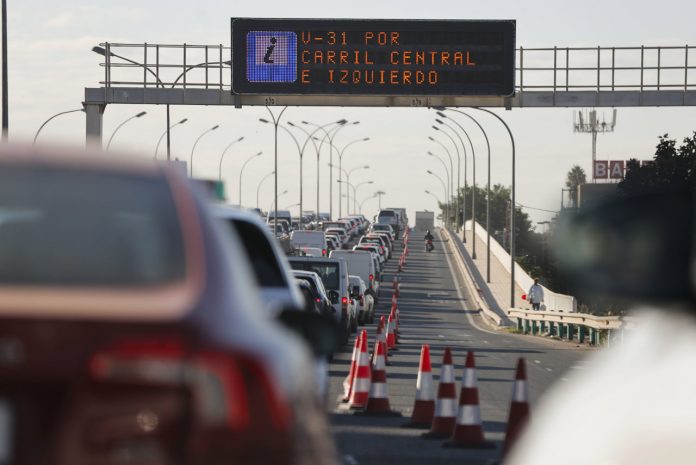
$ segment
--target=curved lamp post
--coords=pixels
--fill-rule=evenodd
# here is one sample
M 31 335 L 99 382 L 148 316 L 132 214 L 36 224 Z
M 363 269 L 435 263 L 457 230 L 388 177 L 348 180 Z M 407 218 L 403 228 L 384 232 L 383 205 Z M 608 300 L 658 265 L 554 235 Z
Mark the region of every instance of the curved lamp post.
M 321 129 L 325 135 L 321 140 L 319 149 L 321 150 L 325 139 L 328 137 L 330 153 L 330 165 L 333 165 L 333 151 L 334 147 L 333 140 L 340 130 L 350 125 L 354 125 L 359 124 L 359 121 L 355 121 L 350 123 L 345 119 L 337 121 L 338 126 L 327 132 L 324 128 L 327 125 L 321 126 L 306 121 L 302 121 L 302 124 L 309 125 L 316 128 L 316 130 Z M 333 179 L 333 169 L 330 169 L 329 182 L 329 216 L 333 219 L 333 191 L 332 187 Z
M 277 199 L 284 195 L 288 193 L 288 190 L 284 190 L 283 192 L 279 193 L 276 197 L 272 202 L 270 206 L 268 211 L 270 212 L 272 210 L 277 211 L 277 209 L 273 207 L 276 205 Z M 277 218 L 278 217 L 274 218 L 274 224 L 277 224 Z
M 60 112 L 55 114 L 47 119 L 38 129 L 35 135 L 33 140 L 33 144 L 35 144 L 39 134 L 46 124 L 55 118 L 62 115 L 77 112 L 83 112 L 85 111 L 82 107 L 81 109 L 77 109 Z
M 430 170 L 427 170 L 427 173 L 437 178 L 440 182 L 442 184 L 443 190 L 445 197 L 449 196 L 448 195 L 447 187 L 441 177 L 436 174 Z M 445 225 L 447 226 L 449 223 L 449 204 L 447 201 L 445 204 L 444 202 L 445 208 Z
M 246 160 L 243 164 L 240 170 L 238 187 L 239 203 L 239 207 L 243 206 L 242 201 L 242 185 L 243 173 L 244 169 L 249 162 L 263 153 L 264 152 L 260 151 L 259 152 L 253 155 Z M 272 174 L 276 174 L 276 170 L 274 170 Z
M 223 161 L 226 153 L 230 147 L 231 147 L 238 142 L 242 141 L 244 138 L 244 136 L 242 136 L 232 142 L 226 146 L 221 155 L 219 163 L 219 181 L 221 181 L 221 176 Z
M 457 144 L 453 137 L 445 131 L 434 125 L 432 125 L 432 128 L 443 133 L 452 143 L 455 148 L 458 163 L 457 164 L 457 188 L 455 192 L 454 198 L 455 204 L 455 232 L 458 227 L 458 219 L 460 206 L 459 197 L 460 187 L 459 180 L 460 176 L 459 174 L 460 170 L 461 160 L 459 149 Z M 452 172 L 452 177 L 450 181 L 452 187 L 450 191 L 450 195 L 452 195 L 454 182 L 454 169 Z
M 362 208 L 365 202 L 371 199 L 378 197 L 377 193 L 374 194 L 364 199 L 358 204 L 359 208 L 359 213 L 362 214 Z
M 370 137 L 364 137 L 366 138 L 357 139 L 347 143 L 338 153 L 339 157 L 339 197 L 342 192 L 342 188 L 340 183 L 341 175 L 342 159 L 346 149 L 350 146 L 360 142 L 370 141 Z M 341 203 L 339 200 L 339 219 L 342 215 Z M 350 201 L 348 197 L 347 201 L 346 210 L 349 211 L 349 203 Z
M 143 116 L 147 113 L 146 111 L 142 111 L 128 118 L 118 125 L 114 130 L 108 142 L 105 150 L 108 150 L 110 146 L 115 135 L 120 128 L 128 122 L 136 118 L 139 118 Z
M 486 132 L 477 120 L 467 113 L 459 110 L 446 108 L 442 107 L 438 107 L 437 115 L 447 119 L 447 117 L 442 110 L 447 110 L 462 114 L 470 119 L 476 124 L 483 134 L 486 142 L 487 150 L 487 177 L 486 200 L 486 229 L 487 233 L 486 258 L 486 282 L 490 284 L 490 239 L 491 235 L 490 230 L 490 192 L 491 170 L 490 143 Z M 476 187 L 475 180 L 475 156 L 473 152 L 473 146 L 467 132 L 466 134 L 472 147 L 472 159 L 474 164 L 473 177 L 473 193 Z M 472 219 L 475 220 L 475 194 L 472 194 Z M 475 241 L 475 221 L 472 221 L 472 241 Z M 449 119 L 462 128 L 456 120 L 449 118 Z M 475 252 L 475 242 L 473 242 L 473 249 Z
M 157 159 L 158 155 L 158 150 L 160 145 L 163 138 L 170 133 L 171 129 L 175 127 L 176 126 L 186 123 L 188 120 L 188 118 L 183 118 L 183 119 L 175 123 L 170 126 L 164 131 L 160 137 L 156 146 L 155 153 L 153 157 L 153 159 Z
M 440 141 L 429 135 L 428 139 L 436 143 L 441 146 L 448 156 L 450 164 L 450 172 L 451 174 L 449 188 L 449 194 L 452 195 L 454 190 L 453 177 L 454 179 L 454 169 L 453 160 L 450 152 L 444 144 Z M 448 204 L 452 201 L 448 198 L 447 202 Z
M 433 193 L 426 189 L 425 192 L 427 194 L 431 195 L 435 200 L 438 206 L 442 203 L 438 197 Z
M 256 203 L 256 208 L 259 208 L 259 199 L 260 189 L 263 182 L 271 176 L 275 174 L 275 170 L 274 170 L 265 175 L 259 182 L 257 186 Z
M 219 125 L 216 124 L 216 125 L 208 129 L 201 134 L 196 140 L 193 145 L 190 156 L 190 177 L 194 178 L 193 177 L 193 161 L 194 151 L 199 141 L 207 134 L 219 128 Z
M 358 211 L 357 204 L 357 191 L 361 186 L 369 184 L 370 185 L 374 183 L 375 182 L 371 180 L 369 181 L 364 181 L 359 183 L 355 185 L 354 189 L 353 204 L 353 214 Z

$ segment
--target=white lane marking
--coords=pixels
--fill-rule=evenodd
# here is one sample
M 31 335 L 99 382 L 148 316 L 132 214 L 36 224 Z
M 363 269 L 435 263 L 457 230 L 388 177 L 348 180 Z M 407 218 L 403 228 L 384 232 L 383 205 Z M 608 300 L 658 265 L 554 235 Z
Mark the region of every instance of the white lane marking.
M 482 332 L 490 334 L 498 334 L 498 333 L 483 328 L 476 323 L 472 316 L 470 312 L 463 309 L 470 324 L 477 329 Z M 454 272 L 453 264 L 450 258 L 449 253 L 443 255 L 445 255 L 449 270 L 452 277 L 455 282 L 459 281 L 458 280 L 458 276 Z M 455 286 L 458 296 L 461 301 L 465 301 L 460 287 Z M 440 237 L 442 240 L 442 235 L 438 230 L 438 234 Z
M 539 360 L 534 360 L 534 363 L 539 364 L 541 364 L 541 361 Z
M 568 378 L 564 377 L 563 378 L 562 376 L 561 381 L 567 382 L 568 380 Z
M 490 343 L 486 340 L 481 341 L 486 344 L 488 344 Z
M 437 336 L 440 338 L 445 338 L 445 336 L 440 334 L 440 335 Z
M 553 370 L 550 368 L 546 368 L 547 371 L 550 372 Z
M 344 460 L 344 464 L 349 465 L 359 465 L 359 463 L 355 457 L 349 454 L 345 454 L 343 458 Z

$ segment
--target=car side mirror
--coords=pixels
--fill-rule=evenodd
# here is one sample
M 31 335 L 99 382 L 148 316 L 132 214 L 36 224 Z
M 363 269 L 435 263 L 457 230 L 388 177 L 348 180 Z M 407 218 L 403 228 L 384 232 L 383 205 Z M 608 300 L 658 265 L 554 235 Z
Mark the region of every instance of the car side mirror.
M 327 357 L 334 353 L 339 347 L 341 328 L 332 317 L 318 314 L 301 311 L 286 310 L 281 313 L 278 320 L 287 328 L 299 335 L 308 345 L 316 356 L 322 356 Z

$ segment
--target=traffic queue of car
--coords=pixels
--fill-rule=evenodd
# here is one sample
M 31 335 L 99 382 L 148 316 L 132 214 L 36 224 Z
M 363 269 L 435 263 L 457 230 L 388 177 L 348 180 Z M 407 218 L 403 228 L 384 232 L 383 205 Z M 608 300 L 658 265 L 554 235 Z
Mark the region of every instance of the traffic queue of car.
M 217 204 L 174 166 L 92 154 L 5 145 L 0 150 L 0 462 L 16 464 L 149 463 L 327 464 L 338 463 L 324 408 L 328 358 L 358 325 L 373 321 L 383 263 L 392 251 L 395 236 L 390 229 L 371 225 L 361 215 L 330 222 L 326 219 L 316 231 L 289 231 L 301 256 L 289 257 L 257 212 Z M 350 243 L 362 233 L 359 244 L 349 251 Z

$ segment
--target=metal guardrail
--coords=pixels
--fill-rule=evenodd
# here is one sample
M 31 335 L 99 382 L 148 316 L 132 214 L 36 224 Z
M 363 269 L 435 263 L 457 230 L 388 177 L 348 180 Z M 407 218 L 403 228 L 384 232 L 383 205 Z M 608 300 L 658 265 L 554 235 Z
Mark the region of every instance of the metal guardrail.
M 531 91 L 567 92 L 572 91 L 647 91 L 676 90 L 681 91 L 696 90 L 696 46 L 585 47 L 516 48 L 516 93 Z M 230 90 L 231 81 L 230 62 L 232 52 L 230 48 L 221 44 L 204 45 L 188 44 L 111 43 L 106 42 L 99 45 L 104 49 L 105 61 L 99 65 L 104 67 L 104 80 L 99 83 L 106 87 L 154 87 L 210 89 Z
M 615 335 L 623 336 L 623 331 L 636 323 L 635 319 L 630 317 L 610 316 L 597 316 L 588 314 L 510 309 L 506 312 L 511 319 L 517 322 L 517 330 L 525 334 L 555 336 L 563 339 L 583 343 L 587 340 L 592 345 L 600 345 L 603 341 L 608 345 L 616 339 Z

